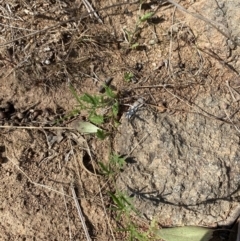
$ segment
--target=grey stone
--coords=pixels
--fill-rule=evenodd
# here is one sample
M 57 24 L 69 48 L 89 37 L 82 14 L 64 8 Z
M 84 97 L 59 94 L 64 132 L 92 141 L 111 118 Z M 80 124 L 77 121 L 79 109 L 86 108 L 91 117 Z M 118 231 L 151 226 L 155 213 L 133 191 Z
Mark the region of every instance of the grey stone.
M 231 201 L 237 201 L 240 193 L 240 155 L 239 138 L 240 134 L 232 125 L 205 113 L 177 112 L 172 115 L 168 112 L 156 114 L 144 107 L 137 112 L 131 124 L 126 118 L 122 117 L 122 124 L 116 137 L 116 150 L 123 155 L 129 155 L 128 164 L 117 180 L 117 187 L 133 197 L 133 203 L 144 217 L 150 220 L 154 218 L 162 224 L 171 226 L 182 225 L 213 225 L 222 220 L 226 219 L 232 207 Z M 216 116 L 224 116 L 222 108 L 223 104 L 219 95 L 196 99 L 196 104 Z

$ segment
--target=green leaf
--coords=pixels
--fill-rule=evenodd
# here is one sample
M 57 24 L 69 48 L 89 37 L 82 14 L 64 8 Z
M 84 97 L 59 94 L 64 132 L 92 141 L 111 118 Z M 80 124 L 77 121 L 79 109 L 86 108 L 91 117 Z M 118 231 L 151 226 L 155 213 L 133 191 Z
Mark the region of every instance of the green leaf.
M 82 104 L 81 101 L 81 100 L 77 94 L 77 93 L 73 86 L 71 85 L 69 86 L 70 90 L 77 101 L 81 104 Z
M 131 48 L 134 49 L 136 49 L 139 45 L 139 43 L 135 43 L 133 44 L 132 44 Z
M 147 13 L 140 17 L 140 21 L 143 22 L 147 20 L 153 16 L 155 14 L 152 12 L 148 12 L 150 13 Z
M 156 236 L 166 241 L 207 241 L 211 239 L 214 230 L 202 227 L 192 226 L 185 226 L 185 227 L 165 228 L 158 230 L 155 231 Z
M 112 173 L 112 172 L 109 167 L 102 162 L 99 162 L 100 167 L 103 173 L 103 174 L 107 175 L 111 175 Z
M 112 109 L 113 116 L 116 118 L 118 114 L 119 110 L 119 106 L 118 102 L 117 102 L 113 104 Z
M 79 121 L 75 126 L 76 129 L 80 132 L 84 134 L 98 133 L 97 132 L 99 129 L 100 131 L 100 128 L 88 122 L 83 122 Z
M 124 209 L 125 206 L 120 200 L 117 196 L 109 192 L 109 194 L 113 200 L 114 202 L 118 207 L 118 208 L 123 209 Z
M 108 134 L 104 132 L 105 131 L 99 129 L 96 134 L 99 139 L 104 140 L 108 135 Z
M 117 128 L 120 124 L 120 122 L 116 120 L 114 120 L 114 127 L 116 127 Z
M 90 121 L 95 124 L 102 124 L 104 121 L 104 117 L 102 115 L 98 115 L 94 113 L 95 114 L 91 114 L 91 116 L 89 118 Z
M 134 77 L 134 74 L 130 72 L 126 72 L 124 75 L 124 79 L 126 82 L 130 82 L 133 77 Z
M 113 154 L 110 159 L 110 162 L 114 165 L 116 165 L 121 168 L 126 164 L 125 158 L 126 160 L 126 158 L 119 156 L 121 155 Z
M 111 88 L 106 85 L 104 85 L 105 91 L 106 91 L 106 95 L 111 98 L 116 98 L 116 94 L 113 92 Z
M 97 96 L 93 96 L 89 94 L 85 93 L 84 95 L 80 97 L 81 100 L 85 102 L 94 106 L 97 106 L 99 104 L 99 100 Z

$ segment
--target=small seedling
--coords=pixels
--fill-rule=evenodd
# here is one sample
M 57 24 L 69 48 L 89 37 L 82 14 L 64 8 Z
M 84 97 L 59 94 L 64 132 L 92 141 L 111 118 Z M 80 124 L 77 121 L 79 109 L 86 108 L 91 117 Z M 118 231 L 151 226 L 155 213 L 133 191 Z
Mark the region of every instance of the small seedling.
M 75 115 L 81 113 L 81 111 L 83 111 L 87 112 L 88 117 L 87 115 L 88 120 L 94 124 L 98 125 L 102 125 L 110 120 L 116 121 L 119 110 L 119 104 L 117 99 L 117 95 L 115 94 L 111 88 L 104 84 L 105 92 L 97 95 L 91 94 L 86 93 L 80 96 L 78 96 L 75 90 L 71 85 L 70 89 L 78 103 L 78 104 L 77 108 L 70 113 Z M 102 130 L 98 130 L 97 135 L 100 139 L 104 139 L 107 135 Z
M 136 22 L 135 26 L 133 30 L 129 30 L 125 28 L 123 30 L 124 37 L 129 46 L 130 49 L 137 49 L 135 48 L 139 47 L 139 43 L 137 41 L 139 35 L 141 30 L 141 24 L 145 22 L 154 16 L 154 12 L 149 12 L 145 14 L 141 16 L 140 16 Z M 141 9 L 141 4 L 139 9 L 139 13 Z
M 112 198 L 115 205 L 115 207 L 111 209 L 115 211 L 118 213 L 117 218 L 117 220 L 119 220 L 123 214 L 129 217 L 132 211 L 137 214 L 138 214 L 138 212 L 135 208 L 131 202 L 131 198 L 127 195 L 119 191 L 118 191 L 114 194 L 109 192 L 110 197 Z
M 120 231 L 127 232 L 129 236 L 128 240 L 131 241 L 145 241 L 156 240 L 156 236 L 154 232 L 156 229 L 155 221 L 153 220 L 150 225 L 147 229 L 147 231 L 140 231 L 139 227 L 132 221 L 132 213 L 139 215 L 139 213 L 135 207 L 133 206 L 131 198 L 125 194 L 121 192 L 117 191 L 115 194 L 109 193 L 116 207 L 112 209 L 114 210 L 118 213 L 117 217 L 117 221 L 118 220 L 124 215 L 125 222 L 126 224 L 125 228 L 119 229 L 117 230 Z
M 147 232 L 145 232 L 141 233 L 133 222 L 130 221 L 126 228 L 122 229 L 119 230 L 122 231 L 128 232 L 129 236 L 128 240 L 131 241 L 136 241 L 134 240 L 143 241 L 148 241 L 150 240 Z
M 149 12 L 145 14 L 139 18 L 139 22 L 141 23 L 146 21 L 153 17 L 154 13 L 153 12 Z
M 104 164 L 103 162 L 99 162 L 99 164 L 103 174 L 108 176 L 112 176 L 118 173 L 119 173 L 126 163 L 125 158 L 113 153 L 113 154 L 110 155 L 109 162 L 108 164 Z
M 131 81 L 134 76 L 134 74 L 130 72 L 126 72 L 124 75 L 124 80 L 129 83 L 130 81 L 131 83 Z
M 109 134 L 104 131 L 105 130 L 98 129 L 96 133 L 96 135 L 99 139 L 104 140 Z

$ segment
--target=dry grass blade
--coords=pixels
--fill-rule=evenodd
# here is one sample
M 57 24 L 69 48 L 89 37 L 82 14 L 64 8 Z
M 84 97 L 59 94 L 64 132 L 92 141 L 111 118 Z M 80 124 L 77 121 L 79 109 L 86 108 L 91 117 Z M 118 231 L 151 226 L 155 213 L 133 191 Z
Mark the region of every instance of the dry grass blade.
M 76 208 L 77 208 L 80 219 L 85 233 L 87 240 L 87 241 L 91 241 L 90 235 L 89 235 L 85 221 L 85 219 L 84 219 L 82 211 L 77 198 L 73 185 L 71 188 L 74 201 L 75 201 Z
M 145 134 L 141 139 L 130 151 L 127 155 L 126 157 L 129 157 L 134 150 L 141 144 L 143 143 L 141 142 L 144 142 L 151 133 L 152 132 Z
M 40 129 L 49 130 L 74 130 L 74 128 L 70 127 L 55 127 L 57 126 L 49 127 L 43 127 L 39 126 L 41 127 L 31 126 L 0 126 L 0 128 L 9 129 L 38 129 L 42 130 Z
M 52 127 L 38 126 L 40 127 L 34 126 L 9 126 L 1 125 L 0 128 L 7 129 L 30 129 L 47 130 L 76 130 L 83 134 L 88 134 L 97 133 L 98 130 L 100 130 L 100 128 L 94 125 L 89 122 L 78 121 L 74 121 L 72 125 L 70 126 L 64 127 L 50 126 Z
M 91 5 L 87 0 L 82 0 L 90 16 L 92 16 L 92 12 L 93 14 L 96 18 L 97 18 L 98 22 L 103 24 L 103 22 L 98 15 Z
M 231 39 L 230 33 L 228 33 L 228 30 L 222 25 L 201 15 L 199 14 L 188 11 L 188 10 L 179 4 L 177 3 L 173 0 L 166 0 L 170 3 L 175 6 L 182 11 L 187 13 L 198 19 L 199 19 L 210 25 L 220 32 L 221 34 L 227 38 Z
M 66 210 L 68 222 L 69 230 L 69 237 L 70 241 L 73 240 L 71 231 L 70 220 L 68 211 L 67 204 L 66 200 L 65 195 L 63 197 Z M 64 194 L 64 190 L 62 185 L 62 191 Z

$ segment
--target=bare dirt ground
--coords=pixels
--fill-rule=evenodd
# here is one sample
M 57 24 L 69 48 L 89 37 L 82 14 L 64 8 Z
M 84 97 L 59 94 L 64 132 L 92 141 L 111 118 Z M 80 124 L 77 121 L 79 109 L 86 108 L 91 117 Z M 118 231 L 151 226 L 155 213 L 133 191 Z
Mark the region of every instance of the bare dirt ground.
M 155 117 L 159 114 L 176 115 L 183 119 L 186 113 L 193 111 L 208 115 L 204 110 L 194 109 L 196 100 L 222 92 L 224 97 L 222 108 L 218 102 L 217 107 L 227 110 L 220 118 L 218 110 L 212 107 L 212 120 L 218 117 L 238 132 L 239 114 L 239 97 L 238 50 L 226 44 L 227 39 L 219 31 L 202 21 L 180 12 L 169 3 L 164 1 L 144 1 L 140 10 L 140 3 L 118 5 L 116 1 L 91 1 L 101 20 L 89 16 L 82 1 L 39 1 L 2 1 L 0 8 L 0 125 L 5 126 L 51 126 L 76 108 L 77 103 L 68 85 L 73 85 L 79 95 L 84 93 L 99 94 L 99 88 L 107 78 L 114 77 L 111 86 L 118 94 L 120 105 L 119 119 L 122 124 L 125 120 L 126 104 L 132 104 L 140 97 L 144 98 L 147 107 Z M 124 220 L 118 221 L 115 213 L 110 209 L 112 201 L 107 191 L 114 191 L 115 185 L 99 173 L 99 161 L 107 163 L 114 144 L 116 150 L 132 150 L 124 145 L 139 143 L 139 136 L 133 131 L 131 139 L 125 138 L 119 142 L 119 133 L 134 127 L 134 122 L 132 127 L 125 126 L 120 131 L 111 127 L 111 135 L 103 141 L 91 135 L 80 135 L 77 131 L 60 130 L 0 128 L 0 240 L 86 240 L 85 236 L 72 195 L 72 185 L 74 185 L 84 215 L 88 230 L 92 240 L 127 240 L 127 232 L 117 232 L 124 225 Z M 189 1 L 180 3 L 186 8 L 192 11 L 201 8 L 202 1 Z M 153 17 L 139 23 L 139 17 L 149 12 L 154 12 Z M 150 220 L 140 220 L 139 225 L 142 230 L 146 230 Z M 57 126 L 68 126 L 71 120 L 66 119 Z M 87 120 L 87 113 L 81 113 L 76 118 Z M 166 226 L 166 222 L 159 219 L 157 223 L 161 226 Z M 169 213 L 169 224 L 175 224 Z M 230 206 L 226 207 L 225 213 L 230 212 Z

